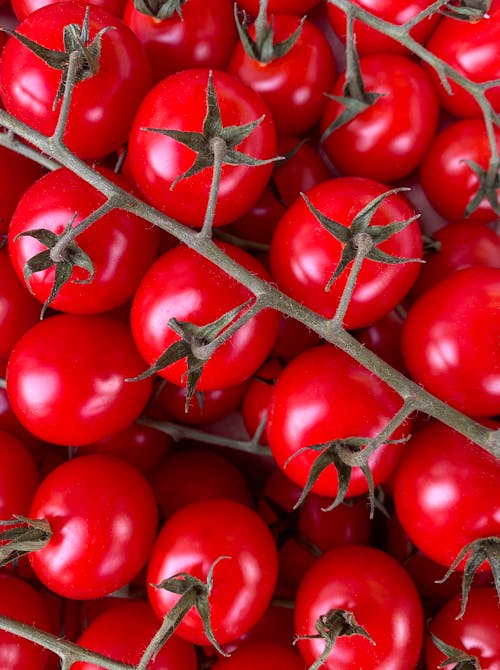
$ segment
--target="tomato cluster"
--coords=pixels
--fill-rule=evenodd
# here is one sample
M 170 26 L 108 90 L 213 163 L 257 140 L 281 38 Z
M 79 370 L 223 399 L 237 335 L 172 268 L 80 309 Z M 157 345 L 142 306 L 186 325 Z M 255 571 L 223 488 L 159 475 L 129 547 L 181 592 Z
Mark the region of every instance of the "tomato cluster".
M 445 0 L 439 9 L 429 0 L 237 0 L 92 0 L 11 0 L 0 8 L 7 34 L 0 45 L 0 378 L 0 670 L 55 670 L 60 664 L 81 670 L 134 665 L 142 670 L 308 670 L 436 670 L 441 667 L 500 670 L 500 612 L 495 588 L 500 582 L 500 472 L 498 443 L 500 410 L 499 68 L 500 1 Z M 14 621 L 36 625 L 40 646 L 23 637 Z M 67 649 L 58 637 L 78 644 Z

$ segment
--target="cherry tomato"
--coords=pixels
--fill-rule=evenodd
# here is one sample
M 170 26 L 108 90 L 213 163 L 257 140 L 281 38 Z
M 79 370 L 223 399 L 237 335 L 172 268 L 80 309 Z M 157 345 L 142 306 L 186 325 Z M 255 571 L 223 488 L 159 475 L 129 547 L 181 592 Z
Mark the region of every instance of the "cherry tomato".
M 7 232 L 11 217 L 22 195 L 29 186 L 44 174 L 44 170 L 40 165 L 21 155 L 0 145 L 0 235 Z
M 268 13 L 286 13 L 303 15 L 319 4 L 320 4 L 321 0 L 269 0 L 268 5 Z M 238 6 L 253 16 L 257 15 L 259 8 L 259 0 L 239 0 Z
M 273 641 L 252 640 L 245 643 L 232 653 L 229 658 L 222 658 L 217 661 L 213 667 L 213 670 L 254 670 L 257 666 L 261 670 L 304 670 L 304 665 L 302 660 L 298 653 L 290 646 L 289 647 Z
M 241 411 L 242 417 L 246 428 L 250 436 L 254 436 L 265 417 L 267 427 L 267 416 L 272 395 L 275 381 L 283 367 L 277 359 L 269 359 L 257 372 L 252 379 L 245 393 L 242 404 Z M 260 443 L 267 444 L 266 428 L 261 434 Z
M 0 461 L 2 465 L 0 472 L 0 520 L 10 520 L 14 515 L 26 516 L 33 496 L 38 484 L 39 475 L 36 463 L 32 455 L 20 440 L 7 432 L 0 430 Z
M 23 21 L 26 17 L 41 7 L 50 4 L 54 4 L 54 0 L 11 0 L 12 9 L 19 21 Z M 125 0 L 91 0 L 88 4 L 95 5 L 120 18 L 121 18 L 124 8 Z

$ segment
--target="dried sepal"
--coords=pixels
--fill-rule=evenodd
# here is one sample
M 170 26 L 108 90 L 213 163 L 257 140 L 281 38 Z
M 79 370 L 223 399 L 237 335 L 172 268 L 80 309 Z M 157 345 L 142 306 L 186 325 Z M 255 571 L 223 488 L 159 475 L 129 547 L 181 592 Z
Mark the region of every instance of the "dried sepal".
M 446 668 L 450 665 L 453 665 L 454 670 L 481 670 L 478 658 L 469 654 L 446 643 L 430 631 L 430 636 L 433 643 L 446 657 L 444 661 L 439 664 L 438 668 Z
M 52 532 L 49 522 L 44 519 L 31 519 L 21 516 L 16 515 L 10 520 L 0 521 L 0 526 L 4 526 L 7 529 L 0 532 L 0 568 L 23 556 L 37 550 L 41 549 L 47 545 L 51 538 Z

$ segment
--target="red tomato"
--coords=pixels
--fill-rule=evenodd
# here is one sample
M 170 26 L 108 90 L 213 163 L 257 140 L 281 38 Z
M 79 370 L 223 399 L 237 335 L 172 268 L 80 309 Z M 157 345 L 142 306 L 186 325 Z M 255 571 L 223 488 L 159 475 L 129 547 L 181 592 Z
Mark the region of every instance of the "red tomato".
M 404 178 L 419 165 L 427 152 L 435 135 L 438 117 L 438 99 L 433 85 L 423 68 L 411 59 L 399 55 L 378 53 L 360 59 L 360 67 L 367 94 L 379 93 L 381 97 L 354 118 L 331 133 L 323 143 L 327 155 L 342 173 L 389 182 Z M 320 122 L 322 134 L 345 110 L 345 104 L 329 99 Z M 336 96 L 343 96 L 346 75 L 342 75 L 336 81 L 331 93 Z
M 474 211 L 466 217 L 466 210 L 478 192 L 480 186 L 478 176 L 466 161 L 471 161 L 482 169 L 487 170 L 491 155 L 491 151 L 485 126 L 483 120 L 463 120 L 451 124 L 437 135 L 421 166 L 419 178 L 425 194 L 438 213 L 450 222 L 458 222 L 466 219 L 474 223 L 487 223 L 495 221 L 498 216 L 490 201 L 484 196 Z M 500 152 L 500 130 L 495 129 L 496 146 Z M 491 195 L 498 198 L 500 194 L 500 188 L 496 188 Z
M 237 34 L 232 3 L 228 0 L 212 0 L 209 4 L 204 0 L 182 0 L 181 5 L 181 17 L 176 9 L 171 16 L 159 18 L 152 12 L 148 15 L 136 7 L 133 0 L 126 0 L 123 20 L 134 32 L 145 47 L 153 73 L 153 80 L 157 82 L 169 75 L 182 70 L 200 67 L 207 67 L 221 70 L 225 69 L 237 40 Z M 156 3 L 163 9 L 166 3 Z
M 406 367 L 411 377 L 435 396 L 472 417 L 489 417 L 500 413 L 500 354 L 497 344 L 500 333 L 498 315 L 500 311 L 500 269 L 488 267 L 473 267 L 459 270 L 441 280 L 420 297 L 409 310 L 402 332 L 402 349 Z
M 81 158 L 90 159 L 103 157 L 119 147 L 127 138 L 136 109 L 150 86 L 150 68 L 141 44 L 133 33 L 120 19 L 97 7 L 90 6 L 89 31 L 91 41 L 103 27 L 112 26 L 102 37 L 98 73 L 77 84 L 72 96 L 64 140 L 68 147 Z M 60 103 L 52 109 L 61 78 L 61 71 L 48 65 L 13 36 L 5 46 L 0 64 L 0 95 L 7 111 L 40 132 L 49 136 L 54 132 L 59 113 Z M 15 30 L 46 47 L 63 53 L 63 28 L 69 24 L 82 25 L 86 8 L 84 2 L 57 3 L 43 7 L 26 18 Z
M 132 383 L 125 380 L 139 374 L 144 367 L 126 325 L 106 317 L 92 316 L 76 316 L 63 314 L 50 317 L 30 328 L 18 342 L 9 359 L 7 374 L 7 390 L 12 408 L 23 425 L 37 437 L 56 444 L 77 446 L 94 442 L 126 428 L 140 415 L 149 397 L 151 386 L 150 379 Z
M 34 458 L 22 442 L 16 437 L 0 429 L 0 520 L 9 520 L 15 515 L 26 516 L 34 493 L 38 484 L 38 470 Z
M 155 362 L 172 343 L 179 340 L 179 336 L 168 326 L 169 319 L 174 318 L 200 325 L 209 324 L 227 312 L 246 302 L 252 296 L 248 290 L 188 247 L 179 246 L 163 254 L 151 267 L 144 277 L 134 297 L 131 313 L 132 332 L 140 352 L 149 365 Z M 255 372 L 266 358 L 275 340 L 278 326 L 278 313 L 267 309 L 255 316 L 217 349 L 205 366 L 197 386 L 200 391 L 221 389 L 241 383 Z M 232 258 L 257 275 L 267 280 L 268 276 L 262 265 L 246 252 L 231 245 L 219 243 L 220 247 Z M 186 359 L 182 360 L 158 372 L 161 376 L 180 386 L 185 386 Z
M 324 95 L 331 87 L 336 73 L 336 67 L 332 51 L 325 37 L 315 25 L 306 20 L 302 25 L 300 34 L 293 46 L 284 56 L 264 62 L 248 55 L 240 41 L 237 45 L 228 66 L 228 72 L 238 77 L 260 94 L 270 109 L 278 132 L 299 135 L 308 131 L 318 121 L 326 102 Z M 287 40 L 300 25 L 300 18 L 288 14 L 278 14 L 273 17 L 274 44 Z M 255 29 L 251 29 L 250 34 L 255 39 Z
M 309 449 L 295 456 L 299 449 L 349 437 L 374 437 L 384 428 L 402 404 L 401 398 L 384 383 L 346 354 L 332 345 L 327 344 L 308 350 L 292 360 L 279 376 L 274 387 L 267 432 L 270 447 L 277 463 L 286 475 L 301 487 L 305 485 L 312 466 L 320 451 Z M 375 484 L 381 483 L 393 470 L 404 447 L 400 444 L 383 444 L 370 456 L 368 462 Z M 313 487 L 313 492 L 330 497 L 336 496 L 338 488 L 337 469 L 331 464 L 323 471 Z M 350 483 L 347 492 L 348 498 L 368 492 L 368 484 L 360 469 L 356 466 L 352 471 Z M 403 424 L 390 438 L 398 439 L 405 435 L 408 427 Z
M 11 217 L 21 197 L 27 188 L 36 180 L 44 174 L 44 170 L 40 165 L 21 155 L 0 145 L 0 235 L 7 232 Z
M 206 580 L 209 569 L 218 558 L 223 557 L 215 566 L 213 572 L 213 587 L 209 597 L 211 624 L 215 638 L 219 644 L 235 640 L 248 631 L 257 623 L 268 607 L 276 584 L 277 574 L 277 551 L 270 532 L 256 512 L 241 504 L 228 499 L 216 499 L 192 503 L 179 510 L 168 519 L 160 532 L 152 551 L 147 577 L 149 598 L 158 616 L 162 619 L 172 608 L 179 599 L 178 595 L 157 587 L 162 581 L 180 573 L 186 573 L 201 580 Z M 208 644 L 198 612 L 192 608 L 182 620 L 175 632 L 181 637 L 196 644 Z
M 355 333 L 357 339 L 367 347 L 390 365 L 400 371 L 404 372 L 404 363 L 401 348 L 401 336 L 404 317 L 394 309 L 375 323 Z
M 160 239 L 159 228 L 145 223 L 143 219 L 118 208 L 102 217 L 76 238 L 76 243 L 90 258 L 96 271 L 91 283 L 80 283 L 90 276 L 84 268 L 75 267 L 68 282 L 64 285 L 50 306 L 61 311 L 78 314 L 106 312 L 124 303 L 131 298 L 142 276 L 157 256 Z M 45 229 L 60 235 L 74 217 L 73 228 L 105 202 L 106 198 L 91 186 L 65 168 L 51 172 L 38 181 L 27 191 L 17 207 L 9 229 L 9 251 L 18 276 L 24 282 L 24 266 L 31 258 L 48 249 L 40 241 L 23 233 L 38 229 Z M 43 303 L 49 298 L 54 283 L 55 265 L 49 269 L 33 273 L 29 281 L 29 286 L 34 295 Z M 103 168 L 99 168 L 99 172 L 108 179 L 127 191 L 131 190 L 129 183 L 123 177 Z
M 321 0 L 269 0 L 268 5 L 268 13 L 286 13 L 303 15 L 310 10 L 319 4 L 320 4 Z M 257 15 L 259 8 L 259 0 L 239 0 L 238 6 L 253 16 Z
M 134 179 L 147 201 L 168 215 L 188 225 L 201 227 L 205 216 L 212 179 L 213 167 L 208 168 L 172 184 L 191 167 L 197 154 L 179 141 L 148 129 L 170 129 L 201 133 L 207 109 L 206 96 L 209 69 L 191 69 L 174 74 L 158 83 L 144 99 L 138 111 L 130 134 L 127 162 Z M 274 125 L 269 111 L 259 95 L 237 78 L 217 70 L 213 75 L 213 83 L 219 106 L 223 126 L 241 125 L 263 119 L 251 133 L 236 146 L 237 150 L 258 159 L 272 159 L 276 154 L 276 141 Z M 272 171 L 272 162 L 259 166 L 223 165 L 214 223 L 220 226 L 236 220 L 255 204 L 265 187 Z
M 217 660 L 212 670 L 254 670 L 258 667 L 261 670 L 304 670 L 304 664 L 298 653 L 290 646 L 289 647 L 277 642 L 259 640 L 251 641 L 245 643 L 232 653 L 230 657 Z
M 159 627 L 157 619 L 149 604 L 141 600 L 119 602 L 94 619 L 78 639 L 78 644 L 86 648 L 127 664 L 136 665 L 139 661 L 143 652 Z M 156 655 L 155 660 L 150 662 L 146 668 L 153 670 L 196 670 L 197 666 L 195 650 L 193 646 L 174 635 L 161 648 Z M 100 670 L 101 666 L 86 662 L 78 662 L 73 665 L 74 670 Z
M 244 395 L 241 410 L 243 421 L 250 436 L 254 436 L 265 416 L 267 416 L 272 395 L 275 381 L 283 367 L 277 359 L 269 359 L 256 373 L 250 382 Z M 267 444 L 266 428 L 264 429 L 259 440 L 261 444 Z
M 272 274 L 281 290 L 329 319 L 334 315 L 347 280 L 350 264 L 327 291 L 325 289 L 336 268 L 344 245 L 325 229 L 310 210 L 304 199 L 300 197 L 288 210 L 277 226 L 271 245 L 270 256 Z M 362 266 L 344 321 L 346 328 L 357 328 L 371 324 L 393 309 L 406 294 L 418 275 L 419 263 L 412 262 L 390 265 L 365 259 Z M 385 186 L 371 180 L 353 177 L 331 179 L 316 186 L 306 194 L 310 201 L 321 213 L 350 229 L 354 218 L 370 201 L 388 190 Z M 422 252 L 421 232 L 417 222 L 413 221 L 407 227 L 379 245 L 381 251 L 403 258 L 421 258 Z M 393 194 L 380 203 L 369 225 L 380 226 L 410 219 L 414 214 L 413 208 L 401 194 Z
M 394 498 L 396 513 L 403 528 L 414 545 L 436 562 L 449 567 L 462 549 L 471 542 L 481 538 L 499 535 L 500 527 L 498 512 L 500 505 L 500 464 L 495 458 L 460 434 L 440 423 L 432 421 L 423 426 L 409 441 L 396 472 L 394 487 Z M 485 561 L 478 569 L 487 570 L 488 566 Z
M 54 4 L 54 0 L 11 0 L 12 9 L 19 21 L 23 21 L 26 17 L 41 7 L 50 4 Z M 116 16 L 121 18 L 124 8 L 125 0 L 90 0 L 89 4 L 97 6 Z
M 421 603 L 413 582 L 401 566 L 389 555 L 373 547 L 348 546 L 332 549 L 316 560 L 300 584 L 296 599 L 295 616 L 295 632 L 299 636 L 316 634 L 315 625 L 319 618 L 333 609 L 347 610 L 354 614 L 357 624 L 363 627 L 375 643 L 361 635 L 343 636 L 339 638 L 322 666 L 326 670 L 350 670 L 357 667 L 366 670 L 408 670 L 416 665 L 421 649 L 423 633 L 423 617 Z M 299 639 L 298 646 L 307 666 L 312 665 L 321 655 L 326 644 L 323 639 Z
M 90 455 L 68 461 L 51 472 L 41 483 L 32 501 L 29 517 L 35 519 L 46 519 L 51 527 L 52 535 L 47 545 L 29 555 L 30 562 L 39 579 L 50 589 L 62 596 L 74 599 L 88 599 L 102 597 L 126 585 L 146 563 L 156 534 L 158 517 L 155 499 L 151 488 L 138 471 L 120 458 L 101 455 Z

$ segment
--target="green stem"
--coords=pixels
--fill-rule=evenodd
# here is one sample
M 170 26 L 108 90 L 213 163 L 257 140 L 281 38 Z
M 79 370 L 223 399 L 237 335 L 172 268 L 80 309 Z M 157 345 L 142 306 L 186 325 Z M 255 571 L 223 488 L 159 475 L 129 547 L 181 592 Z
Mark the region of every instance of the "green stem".
M 80 60 L 80 53 L 76 51 L 72 51 L 69 55 L 68 71 L 63 94 L 60 111 L 55 130 L 51 138 L 53 144 L 60 146 L 64 146 L 63 136 L 66 128 L 69 114 L 73 90 L 76 82 L 77 72 Z
M 209 196 L 202 229 L 199 233 L 200 239 L 210 239 L 212 235 L 212 230 L 220 184 L 223 162 L 227 147 L 225 140 L 220 137 L 214 137 L 211 141 L 211 148 L 213 152 L 214 159 L 213 168 L 213 173 Z

